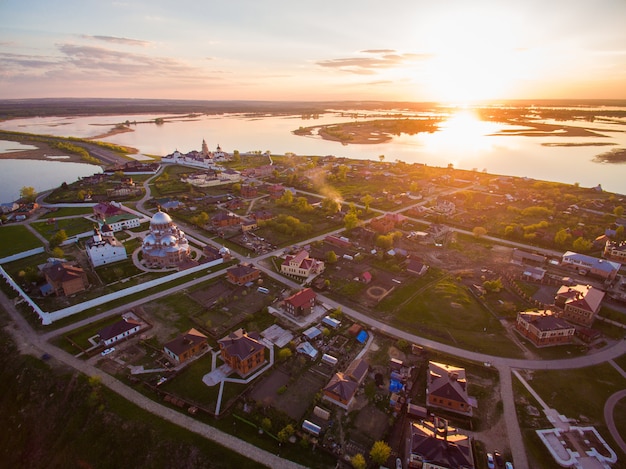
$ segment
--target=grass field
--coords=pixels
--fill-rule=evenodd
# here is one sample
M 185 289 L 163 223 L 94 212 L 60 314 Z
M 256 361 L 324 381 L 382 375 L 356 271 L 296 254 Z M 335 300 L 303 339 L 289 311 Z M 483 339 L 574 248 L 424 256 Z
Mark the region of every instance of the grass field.
M 531 386 L 549 406 L 569 418 L 577 419 L 582 426 L 590 425 L 595 427 L 611 447 L 617 452 L 619 461 L 623 459 L 626 455 L 622 454 L 613 441 L 604 423 L 604 406 L 607 399 L 617 391 L 624 389 L 624 378 L 608 363 L 596 366 L 570 370 L 533 371 L 532 379 L 527 380 Z M 532 466 L 549 468 L 554 467 L 554 461 L 550 460 L 542 444 L 538 439 L 532 438 L 529 442 L 531 446 L 539 444 L 539 448 L 529 449 L 529 455 L 539 455 L 545 465 Z M 626 421 L 626 405 L 621 405 L 616 408 L 615 419 L 623 429 Z M 527 419 L 519 419 L 525 432 L 530 430 Z M 538 404 L 532 398 L 528 397 L 531 403 L 539 408 Z M 542 428 L 549 428 L 548 424 L 544 422 Z M 514 390 L 518 391 L 517 380 L 515 380 L 516 386 Z M 622 463 L 619 467 L 626 467 Z
M 422 279 L 404 285 L 380 303 L 377 309 L 382 317 L 392 325 L 408 332 L 452 345 L 487 354 L 518 357 L 522 353 L 505 336 L 504 329 L 499 320 L 486 311 L 469 292 L 466 287 L 455 280 L 431 269 Z
M 57 218 L 70 216 L 81 215 L 89 215 L 94 213 L 92 207 L 64 207 L 59 209 L 55 211 L 51 211 L 39 217 L 41 219 Z
M 81 217 L 75 218 L 58 220 L 54 223 L 50 224 L 46 222 L 35 222 L 30 225 L 49 241 L 59 230 L 65 230 L 67 236 L 69 237 L 93 230 L 94 223 L 91 221 Z
M 42 246 L 41 241 L 24 226 L 22 225 L 9 225 L 0 227 L 0 258 L 2 258 Z

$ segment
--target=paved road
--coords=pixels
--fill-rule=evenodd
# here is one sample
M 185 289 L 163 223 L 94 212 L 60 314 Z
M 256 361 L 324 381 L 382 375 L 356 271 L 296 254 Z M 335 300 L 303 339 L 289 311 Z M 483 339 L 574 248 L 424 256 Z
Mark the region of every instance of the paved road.
M 622 399 L 626 398 L 626 389 L 615 393 L 606 401 L 604 409 L 604 415 L 605 421 L 609 430 L 617 444 L 624 453 L 626 453 L 626 443 L 620 434 L 615 424 L 614 417 L 614 409 L 617 403 Z

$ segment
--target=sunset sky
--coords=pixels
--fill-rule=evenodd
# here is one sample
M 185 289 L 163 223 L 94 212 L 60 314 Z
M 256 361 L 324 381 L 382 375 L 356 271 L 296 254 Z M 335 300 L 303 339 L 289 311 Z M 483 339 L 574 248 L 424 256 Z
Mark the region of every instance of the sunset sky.
M 326 1 L 306 2 L 269 0 L 191 1 L 0 0 L 0 98 L 59 97 L 88 97 L 285 100 L 389 100 L 467 102 L 486 99 L 593 98 L 626 99 L 626 0 L 504 0 L 490 1 L 470 0 Z

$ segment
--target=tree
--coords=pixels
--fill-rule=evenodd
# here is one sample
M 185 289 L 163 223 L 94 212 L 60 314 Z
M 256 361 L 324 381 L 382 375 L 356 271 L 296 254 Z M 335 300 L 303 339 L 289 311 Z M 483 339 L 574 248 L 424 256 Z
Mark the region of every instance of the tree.
M 563 246 L 568 245 L 571 241 L 572 236 L 571 235 L 567 230 L 568 229 L 561 229 L 555 234 L 554 241 L 557 246 Z
M 293 435 L 295 431 L 292 425 L 288 424 L 279 431 L 277 436 L 280 442 L 283 443 L 287 442 L 292 435 Z
M 592 242 L 583 238 L 584 237 L 580 237 L 576 239 L 573 242 L 572 246 L 575 251 L 580 252 L 586 252 L 592 249 Z
M 487 292 L 498 292 L 502 290 L 503 286 L 503 284 L 501 278 L 498 278 L 498 279 L 490 281 L 491 280 L 487 280 L 483 282 L 483 286 Z
M 233 153 L 233 161 L 237 163 L 239 163 L 241 160 L 240 154 L 239 150 L 234 150 Z
M 27 202 L 34 202 L 36 198 L 37 193 L 34 187 L 28 186 L 23 186 L 20 190 L 20 197 L 26 201 Z
M 354 469 L 365 469 L 366 467 L 366 462 L 364 457 L 361 453 L 357 453 L 352 457 L 350 461 Z
M 616 206 L 613 211 L 614 215 L 618 217 L 622 217 L 624 213 L 624 209 L 623 206 Z
M 191 218 L 191 222 L 195 225 L 201 228 L 202 228 L 207 224 L 209 220 L 209 215 L 205 212 L 203 211 L 199 214 Z
M 52 236 L 49 242 L 50 248 L 56 248 L 56 247 L 61 245 L 63 242 L 67 240 L 67 235 L 65 231 L 66 230 L 60 229 L 56 234 Z
M 341 208 L 340 204 L 336 199 L 330 198 L 326 198 L 322 200 L 321 205 L 322 209 L 327 213 L 331 215 L 333 215 L 338 212 L 339 212 Z
M 328 251 L 326 255 L 326 262 L 330 264 L 333 264 L 337 262 L 337 256 L 335 252 L 331 250 L 332 251 Z
M 240 183 L 234 183 L 231 187 L 231 189 L 234 193 L 239 194 L 241 193 L 241 187 L 242 187 Z
M 276 200 L 276 204 L 280 206 L 290 206 L 293 202 L 293 193 L 289 190 L 285 190 L 282 196 Z
M 65 253 L 64 253 L 63 249 L 57 246 L 51 250 L 52 257 L 59 259 L 65 258 L 64 257 Z
M 378 156 L 380 162 L 382 163 L 384 161 L 385 157 L 385 156 L 386 155 L 382 154 Z
M 350 230 L 356 228 L 360 222 L 356 213 L 351 211 L 351 212 L 347 213 L 344 218 L 344 225 L 346 230 Z
M 278 357 L 280 361 L 285 361 L 290 358 L 291 358 L 292 354 L 292 351 L 288 348 L 283 348 L 279 350 Z
M 365 205 L 365 211 L 368 212 L 369 212 L 370 208 L 370 204 L 374 201 L 374 197 L 373 197 L 369 194 L 367 194 L 361 198 L 361 202 Z
M 387 235 L 379 235 L 376 239 L 376 246 L 377 246 L 383 249 L 387 250 L 393 247 L 394 237 L 391 233 Z
M 389 445 L 385 442 L 379 440 L 374 443 L 371 449 L 369 454 L 372 459 L 377 465 L 381 465 L 385 464 L 391 453 L 391 449 Z
M 487 230 L 483 227 L 479 226 L 473 228 L 473 233 L 474 237 L 479 238 L 480 238 L 486 235 L 487 234 Z
M 349 169 L 349 167 L 345 165 L 340 165 L 337 169 L 336 176 L 337 180 L 341 182 L 345 182 L 347 178 L 347 173 Z
M 625 229 L 623 225 L 621 225 L 617 227 L 615 235 L 615 240 L 618 242 L 624 241 L 626 239 L 625 236 Z
M 265 432 L 269 432 L 271 430 L 272 426 L 272 420 L 266 417 L 261 421 L 261 426 Z
M 314 209 L 312 205 L 308 203 L 306 197 L 298 197 L 296 200 L 295 207 L 298 212 L 305 213 L 313 211 Z

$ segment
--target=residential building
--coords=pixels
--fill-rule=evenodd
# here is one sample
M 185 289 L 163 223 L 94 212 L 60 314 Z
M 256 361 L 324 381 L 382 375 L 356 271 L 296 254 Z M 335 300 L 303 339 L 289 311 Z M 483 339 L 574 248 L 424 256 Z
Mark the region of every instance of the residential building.
M 159 210 L 152 218 L 150 222 L 150 233 L 144 237 L 142 247 L 143 261 L 150 265 L 161 267 L 175 267 L 189 260 L 190 248 L 189 244 L 184 232 L 179 229 L 174 223 L 169 215 Z
M 620 262 L 626 262 L 626 241 L 617 242 L 611 240 L 607 240 L 603 252 L 603 256 L 608 259 Z
M 429 361 L 429 365 L 426 390 L 427 398 L 427 403 L 429 406 L 442 408 L 457 413 L 471 416 L 473 412 L 473 407 L 477 407 L 477 401 L 468 395 L 467 383 L 465 369 L 446 364 Z
M 240 217 L 231 212 L 219 212 L 211 218 L 211 223 L 213 227 L 219 228 L 223 227 L 239 225 L 241 222 Z
M 102 220 L 106 220 L 108 218 L 113 216 L 118 215 L 124 212 L 121 205 L 117 203 L 113 202 L 105 202 L 97 204 L 92 208 L 95 218 Z
M 324 262 L 309 257 L 309 255 L 307 250 L 302 250 L 294 256 L 290 255 L 286 257 L 284 261 L 281 265 L 281 273 L 289 275 L 293 275 L 303 277 L 307 277 L 321 273 L 324 269 Z
M 99 331 L 98 335 L 103 345 L 107 347 L 119 341 L 127 338 L 140 331 L 142 324 L 138 321 L 129 317 L 124 317 L 119 321 L 108 326 L 107 326 Z
M 553 311 L 546 310 L 541 312 L 531 311 L 517 313 L 516 330 L 522 335 L 528 339 L 537 347 L 566 344 L 571 343 L 575 332 L 575 327 L 570 324 L 562 318 L 557 317 Z
M 241 189 L 241 197 L 246 198 L 253 198 L 257 196 L 258 194 L 258 189 L 256 186 L 249 184 L 242 184 Z
M 96 267 L 127 259 L 127 255 L 125 247 L 114 237 L 107 236 L 103 237 L 98 228 L 95 228 L 93 238 L 86 242 L 86 250 L 89 258 L 93 266 Z
M 605 292 L 589 285 L 563 285 L 557 292 L 555 299 L 555 304 L 563 309 L 563 317 L 569 321 L 586 327 L 590 327 L 601 307 L 602 300 L 604 299 Z
M 120 214 L 108 217 L 102 221 L 102 225 L 106 224 L 110 227 L 113 232 L 118 232 L 126 229 L 130 229 L 134 228 L 139 227 L 141 223 L 140 218 L 133 214 L 126 212 Z
M 240 286 L 250 282 L 254 282 L 260 278 L 260 270 L 252 265 L 246 263 L 242 263 L 227 269 L 227 280 L 232 283 Z
M 582 275 L 590 274 L 601 278 L 605 280 L 614 280 L 622 265 L 616 262 L 576 253 L 574 252 L 568 251 L 562 255 L 562 265 L 569 266 L 577 270 Z
M 305 288 L 284 300 L 284 307 L 287 313 L 295 317 L 305 316 L 311 313 L 311 311 L 315 304 L 317 294 L 310 288 Z
M 335 373 L 327 385 L 323 389 L 323 399 L 346 410 L 350 410 L 355 396 L 358 389 L 365 379 L 369 370 L 369 364 L 363 359 L 355 359 L 344 372 Z
M 203 334 L 194 328 L 192 328 L 187 332 L 166 343 L 163 350 L 167 357 L 177 364 L 181 364 L 198 355 L 209 348 L 207 340 L 207 336 Z
M 50 263 L 43 267 L 42 271 L 48 284 L 49 284 L 57 296 L 69 296 L 86 290 L 89 286 L 87 275 L 82 268 L 76 264 L 57 260 Z
M 239 329 L 223 338 L 218 341 L 222 360 L 242 377 L 247 376 L 265 363 L 265 346 L 261 343 L 259 334 L 255 333 L 247 333 L 243 329 Z
M 449 427 L 445 419 L 435 418 L 434 422 L 423 420 L 411 423 L 411 430 L 408 467 L 418 469 L 474 469 L 474 457 L 472 447 L 472 437 L 459 433 L 457 429 Z

